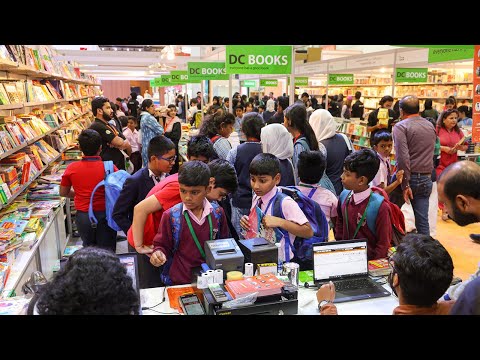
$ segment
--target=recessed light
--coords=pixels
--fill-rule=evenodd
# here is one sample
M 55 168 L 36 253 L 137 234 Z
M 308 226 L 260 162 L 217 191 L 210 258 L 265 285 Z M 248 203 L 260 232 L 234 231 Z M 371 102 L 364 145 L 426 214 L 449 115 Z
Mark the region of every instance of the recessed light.
M 143 49 L 139 49 L 140 53 L 142 50 Z
M 129 47 L 128 49 L 127 47 L 126 51 L 130 51 Z
M 117 48 L 115 47 L 112 49 L 115 51 L 117 51 Z

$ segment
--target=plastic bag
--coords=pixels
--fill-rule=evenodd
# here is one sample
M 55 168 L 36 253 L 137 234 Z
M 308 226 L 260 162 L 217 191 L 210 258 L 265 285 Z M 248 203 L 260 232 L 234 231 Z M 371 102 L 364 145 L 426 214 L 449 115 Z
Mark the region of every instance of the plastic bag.
M 255 292 L 229 301 L 223 302 L 222 307 L 222 309 L 229 308 L 236 308 L 244 306 L 246 306 L 254 304 L 257 299 L 258 293 L 259 292 Z

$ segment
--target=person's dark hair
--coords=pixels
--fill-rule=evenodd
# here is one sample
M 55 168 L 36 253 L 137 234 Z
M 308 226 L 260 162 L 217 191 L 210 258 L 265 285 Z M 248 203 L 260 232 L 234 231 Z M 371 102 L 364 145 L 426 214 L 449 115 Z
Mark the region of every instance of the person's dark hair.
M 433 306 L 449 287 L 453 277 L 453 270 L 454 268 L 452 258 L 440 242 L 427 235 L 417 234 L 410 233 L 404 238 L 401 244 L 397 246 L 397 249 L 392 258 L 393 262 L 393 271 L 397 273 L 400 287 L 407 304 L 425 307 Z
M 459 113 L 457 109 L 453 108 L 454 109 L 448 109 L 442 112 L 439 117 L 437 123 L 438 130 L 440 130 L 440 128 L 442 128 L 446 129 L 444 122 L 445 119 L 452 114 L 457 114 L 458 117 Z M 458 121 L 457 123 L 452 130 L 457 131 L 455 132 L 460 133 L 460 129 L 458 126 Z
M 124 100 L 122 98 L 118 97 L 117 96 L 116 101 L 122 102 Z
M 213 158 L 216 154 L 213 148 L 213 144 L 207 136 L 200 135 L 198 136 L 192 136 L 187 144 L 187 156 L 190 157 L 195 156 L 193 157 L 203 156 L 209 159 Z
M 228 161 L 221 159 L 216 159 L 208 163 L 209 169 L 210 167 L 211 176 L 215 178 L 215 188 L 225 188 L 228 192 L 233 193 L 237 190 L 238 186 L 238 181 L 235 169 Z
M 235 122 L 235 116 L 230 113 L 225 114 L 221 113 L 216 113 L 212 115 L 209 115 L 205 117 L 200 129 L 199 134 L 207 136 L 209 139 L 217 135 L 222 126 L 233 125 Z
M 345 158 L 344 163 L 344 168 L 349 171 L 355 173 L 357 177 L 365 176 L 368 180 L 369 183 L 374 179 L 378 171 L 380 165 L 380 161 L 377 155 L 373 150 L 369 149 L 362 149 L 352 153 Z
M 445 168 L 438 178 L 438 182 L 445 180 L 443 190 L 447 198 L 454 204 L 457 195 L 469 196 L 475 199 L 480 199 L 480 166 L 473 162 L 467 160 L 451 164 Z
M 147 111 L 147 107 L 148 108 L 153 104 L 153 100 L 151 99 L 147 99 L 143 100 L 143 101 L 141 105 L 141 111 Z
M 392 111 L 393 109 L 395 116 L 394 114 L 394 119 L 398 119 L 400 116 L 400 112 L 399 107 L 400 103 L 398 99 L 393 106 Z
M 224 103 L 229 101 L 229 98 L 227 97 L 226 96 L 223 100 Z
M 454 109 L 457 108 L 457 102 L 454 96 L 449 96 L 445 101 L 445 105 L 454 105 Z
M 239 104 L 234 107 L 234 111 L 238 110 L 236 109 L 241 109 L 243 111 L 244 110 L 244 106 L 240 104 Z
M 109 102 L 110 102 L 108 98 L 104 97 L 96 97 L 91 101 L 92 112 L 94 116 L 97 116 L 97 110 L 102 108 L 104 103 Z
M 232 103 L 232 108 L 234 112 L 235 110 L 238 106 L 241 106 L 241 104 L 240 104 L 238 99 L 237 98 L 233 98 Z M 242 108 L 243 110 L 243 107 Z
M 117 256 L 109 250 L 93 247 L 86 247 L 78 250 L 70 256 L 64 267 L 60 269 L 53 278 L 41 291 L 37 304 L 39 315 L 138 315 L 140 304 L 138 293 L 134 288 L 132 279 L 129 275 Z
M 306 184 L 318 184 L 324 173 L 326 166 L 326 159 L 324 155 L 319 151 L 304 151 L 299 154 L 297 168 L 300 181 Z
M 290 126 L 300 132 L 300 134 L 304 135 L 311 150 L 319 150 L 319 145 L 315 134 L 312 128 L 307 119 L 307 115 L 306 108 L 303 104 L 298 103 L 294 103 L 286 108 L 284 112 L 284 116 L 290 121 Z
M 112 110 L 112 117 L 117 120 L 119 120 L 117 116 L 116 111 L 118 110 L 118 106 L 114 103 L 110 101 L 110 103 Z
M 304 92 L 304 94 L 303 92 L 301 96 L 302 98 L 305 97 L 309 98 L 310 97 L 308 93 L 307 92 Z
M 263 109 L 265 111 L 266 108 L 265 105 L 260 105 L 259 104 L 258 109 Z
M 432 99 L 426 99 L 424 103 L 424 109 L 427 110 L 431 110 L 433 107 L 433 103 Z
M 391 133 L 385 130 L 386 131 L 379 131 L 374 135 L 373 140 L 371 145 L 374 146 L 374 145 L 378 145 L 380 141 L 393 141 L 393 139 Z
M 170 151 L 176 148 L 174 143 L 168 138 L 162 135 L 159 135 L 154 137 L 149 141 L 148 150 L 147 148 L 148 157 L 149 161 L 152 155 L 153 156 L 159 157 L 164 155 Z
M 472 108 L 468 106 L 464 105 L 460 106 L 457 109 L 459 113 L 461 112 L 465 113 L 465 116 L 469 118 L 471 118 L 472 114 Z
M 358 100 L 361 98 L 361 92 L 359 91 L 358 90 L 355 94 L 355 99 Z
M 249 169 L 250 175 L 257 175 L 255 176 L 268 175 L 274 177 L 280 173 L 280 162 L 278 158 L 274 155 L 269 153 L 260 153 L 254 157 L 250 164 Z
M 285 96 L 279 96 L 277 99 L 278 106 L 281 106 L 283 111 L 284 110 L 289 106 L 289 98 Z
M 382 107 L 385 102 L 393 102 L 394 100 L 392 96 L 387 95 L 383 96 L 380 100 L 379 103 L 380 107 L 381 105 Z
M 419 113 L 420 108 L 419 103 L 419 101 L 417 97 L 412 95 L 408 95 L 406 96 L 405 96 L 400 100 L 399 107 L 404 113 L 408 115 L 415 114 Z
M 136 100 L 137 96 L 138 96 L 136 92 L 132 92 L 130 95 L 132 99 L 132 100 Z
M 120 121 L 122 128 L 126 127 L 128 125 L 128 121 L 129 117 L 125 116 L 121 116 L 117 119 Z M 136 123 L 136 118 L 135 121 Z M 132 118 L 134 118 L 133 116 Z
M 311 99 L 310 98 L 312 108 L 315 110 L 318 108 L 318 99 L 317 101 L 316 97 L 312 96 Z
M 100 148 L 102 144 L 102 139 L 99 133 L 95 130 L 89 129 L 85 129 L 79 134 L 78 139 L 79 145 L 81 150 L 85 156 L 95 156 Z
M 245 105 L 245 110 L 247 107 L 248 106 L 252 107 L 253 110 L 254 106 L 252 102 L 246 102 Z
M 198 102 L 197 98 L 192 98 L 191 100 L 190 98 L 190 102 L 191 108 L 194 104 L 195 106 L 199 103 Z
M 178 182 L 183 185 L 188 186 L 208 186 L 210 181 L 211 173 L 208 165 L 198 160 L 189 161 L 183 164 L 180 168 L 178 174 Z
M 251 113 L 246 113 L 243 117 L 242 126 L 242 130 L 247 138 L 251 138 L 260 139 L 261 130 L 265 124 L 262 118 L 259 114 L 254 112 L 249 112 Z

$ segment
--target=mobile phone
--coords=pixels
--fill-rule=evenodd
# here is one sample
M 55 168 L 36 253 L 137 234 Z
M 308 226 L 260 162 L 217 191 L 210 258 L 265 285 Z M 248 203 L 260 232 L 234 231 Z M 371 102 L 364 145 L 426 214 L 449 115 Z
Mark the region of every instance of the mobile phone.
M 209 289 L 211 292 L 216 302 L 224 302 L 228 300 L 228 298 L 225 293 L 224 291 L 218 283 L 208 284 Z
M 181 295 L 179 298 L 179 302 L 184 313 L 184 314 L 189 315 L 205 315 L 205 312 L 203 307 L 197 295 L 195 294 L 184 294 L 186 295 Z

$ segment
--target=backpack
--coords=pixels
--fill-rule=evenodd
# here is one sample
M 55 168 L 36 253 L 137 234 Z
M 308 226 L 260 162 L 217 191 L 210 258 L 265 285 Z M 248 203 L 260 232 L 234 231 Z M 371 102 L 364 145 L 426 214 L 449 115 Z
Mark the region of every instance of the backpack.
M 214 143 L 221 138 L 221 135 L 217 135 L 213 136 L 210 140 L 211 140 L 212 144 L 216 144 Z
M 174 244 L 171 257 L 169 257 L 163 266 L 163 269 L 161 275 L 161 281 L 167 286 L 172 286 L 172 281 L 169 275 L 170 268 L 172 264 L 174 255 L 178 249 L 180 240 L 181 226 L 181 218 L 183 214 L 183 203 L 180 203 L 170 208 L 170 220 L 173 240 Z M 214 238 L 217 238 L 219 231 L 221 227 L 221 218 L 222 212 L 220 206 L 212 201 L 213 214 L 218 224 L 218 228 L 216 233 L 214 229 Z
M 93 198 L 96 191 L 100 186 L 105 186 L 106 219 L 109 227 L 116 231 L 120 231 L 122 230 L 115 222 L 112 217 L 113 209 L 123 187 L 125 180 L 131 175 L 124 170 L 119 170 L 114 172 L 113 161 L 104 161 L 105 178 L 96 185 L 91 194 L 88 213 L 92 227 L 95 228 L 98 222 L 93 211 Z
M 285 260 L 290 262 L 289 250 L 291 247 L 295 256 L 302 261 L 311 261 L 313 258 L 313 244 L 316 243 L 328 241 L 328 237 L 329 229 L 327 220 L 319 204 L 311 199 L 316 190 L 314 187 L 306 197 L 299 189 L 294 186 L 287 187 L 279 187 L 279 191 L 273 206 L 272 215 L 278 217 L 285 219 L 282 209 L 282 201 L 288 196 L 292 198 L 298 205 L 307 218 L 314 234 L 311 238 L 306 238 L 296 237 L 293 244 L 290 243 L 287 230 L 279 229 L 285 239 Z
M 386 202 L 389 208 L 389 214 L 392 226 L 392 246 L 397 246 L 402 242 L 406 232 L 405 229 L 405 221 L 403 213 L 398 206 L 390 201 L 387 193 L 383 189 L 376 187 L 371 187 L 373 193 L 371 194 L 372 198 L 367 209 L 366 217 L 367 225 L 371 232 L 376 236 L 376 220 L 380 206 L 384 202 Z M 347 198 L 350 190 L 343 190 L 339 197 L 342 208 Z

